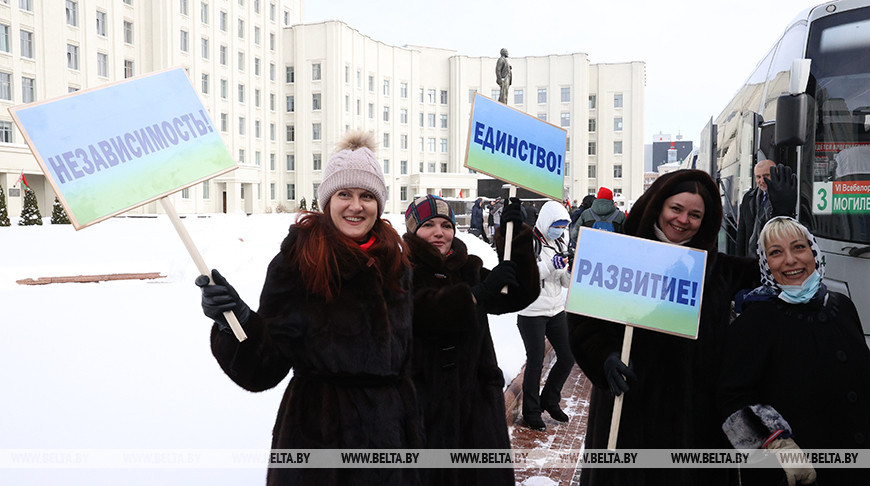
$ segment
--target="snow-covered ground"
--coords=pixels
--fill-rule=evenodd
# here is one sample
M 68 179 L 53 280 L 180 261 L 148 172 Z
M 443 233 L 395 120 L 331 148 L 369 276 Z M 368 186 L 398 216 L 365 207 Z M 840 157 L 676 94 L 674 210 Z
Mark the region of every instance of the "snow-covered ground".
M 193 283 L 198 272 L 166 215 L 155 218 L 114 218 L 77 232 L 69 225 L 26 226 L 0 227 L 0 437 L 0 485 L 41 485 L 264 484 L 264 467 L 199 469 L 193 468 L 69 468 L 78 455 L 98 450 L 189 451 L 211 449 L 246 450 L 268 448 L 274 419 L 286 382 L 271 390 L 257 394 L 242 390 L 225 376 L 211 355 L 208 338 L 210 323 L 201 313 L 199 290 Z M 219 269 L 252 307 L 256 306 L 267 266 L 296 216 L 291 214 L 229 215 L 184 218 L 184 223 L 208 266 Z M 526 358 L 513 314 L 489 317 L 499 363 L 508 381 L 517 375 Z M 37 286 L 18 285 L 15 281 L 26 278 L 159 271 L 166 279 L 56 284 Z M 459 236 L 489 269 L 498 262 L 493 249 L 474 237 L 461 232 Z M 405 223 L 401 215 L 386 215 L 401 234 Z

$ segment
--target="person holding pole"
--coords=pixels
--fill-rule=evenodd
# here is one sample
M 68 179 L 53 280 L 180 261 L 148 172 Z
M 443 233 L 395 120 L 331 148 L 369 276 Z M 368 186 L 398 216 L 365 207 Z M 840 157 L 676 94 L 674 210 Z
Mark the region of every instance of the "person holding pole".
M 625 224 L 625 234 L 708 251 L 697 340 L 622 325 L 575 314 L 568 315 L 571 348 L 580 367 L 593 383 L 585 449 L 603 449 L 608 448 L 615 397 L 622 396 L 621 419 L 615 431 L 617 449 L 721 449 L 730 447 L 716 412 L 715 394 L 716 372 L 726 329 L 730 319 L 732 298 L 738 290 L 757 286 L 760 277 L 755 259 L 733 257 L 717 252 L 718 233 L 722 218 L 722 208 L 716 184 L 708 174 L 699 170 L 680 170 L 662 176 L 637 200 Z M 730 470 L 675 468 L 647 469 L 583 468 L 581 479 L 583 485 L 731 485 L 736 474 Z M 629 345 L 631 361 L 623 362 L 623 333 L 634 335 Z
M 407 231 L 403 236 L 414 271 L 413 362 L 413 377 L 423 418 L 427 449 L 475 449 L 506 450 L 511 448 L 506 421 L 503 374 L 498 365 L 486 314 L 500 314 L 517 311 L 536 299 L 539 290 L 531 230 L 523 224 L 518 198 L 504 208 L 503 219 L 516 225 L 511 260 L 502 261 L 491 270 L 484 269 L 480 258 L 469 254 L 463 241 L 455 237 L 455 216 L 448 204 L 438 196 L 428 195 L 414 199 L 405 213 Z M 512 468 L 433 468 L 420 471 L 425 484 L 442 486 L 480 484 L 513 486 L 515 481 Z M 497 235 L 499 249 L 504 250 L 504 230 Z M 509 290 L 505 295 L 501 291 L 506 284 Z
M 214 286 L 208 286 L 208 276 L 200 276 L 195 283 L 202 288 L 202 305 L 205 315 L 215 321 L 211 334 L 212 352 L 227 376 L 249 392 L 273 388 L 294 370 L 277 414 L 271 449 L 415 449 L 423 447 L 422 430 L 410 370 L 413 300 L 410 265 L 400 236 L 381 216 L 387 195 L 383 174 L 373 151 L 373 135 L 352 131 L 342 140 L 326 166 L 319 190 L 324 212 L 303 212 L 289 231 L 277 256 L 269 264 L 257 311 L 250 309 L 223 276 L 213 269 Z M 268 485 L 299 484 L 333 485 L 356 484 L 419 485 L 418 469 L 370 468 L 361 469 L 269 467 L 267 479 Z M 228 332 L 223 311 L 234 311 L 249 338 L 241 342 Z

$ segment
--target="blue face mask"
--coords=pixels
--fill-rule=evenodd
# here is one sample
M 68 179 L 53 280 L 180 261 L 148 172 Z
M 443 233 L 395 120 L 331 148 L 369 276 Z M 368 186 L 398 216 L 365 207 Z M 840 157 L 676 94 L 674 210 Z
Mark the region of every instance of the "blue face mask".
M 818 271 L 814 271 L 801 285 L 778 285 L 783 290 L 779 295 L 780 299 L 788 303 L 795 304 L 809 302 L 819 290 L 821 279 L 820 275 Z
M 557 239 L 563 235 L 566 227 L 552 227 L 552 226 L 548 228 L 547 235 L 549 239 L 553 240 Z

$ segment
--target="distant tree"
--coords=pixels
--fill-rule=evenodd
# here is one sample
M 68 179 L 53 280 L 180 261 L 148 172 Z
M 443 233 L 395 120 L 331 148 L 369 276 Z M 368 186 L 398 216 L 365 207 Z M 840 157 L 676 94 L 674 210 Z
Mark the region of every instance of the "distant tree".
M 11 222 L 8 216 L 8 211 L 7 207 L 5 194 L 1 186 L 0 189 L 0 226 L 11 226 Z
M 71 224 L 69 218 L 62 205 L 59 201 L 55 196 L 51 218 L 51 224 Z
M 300 201 L 299 206 L 299 210 L 302 211 L 307 210 L 306 199 L 303 197 Z
M 24 205 L 22 209 L 21 216 L 18 225 L 22 226 L 33 225 L 43 225 L 42 217 L 38 207 L 36 196 L 33 190 L 25 186 L 24 189 L 25 190 Z

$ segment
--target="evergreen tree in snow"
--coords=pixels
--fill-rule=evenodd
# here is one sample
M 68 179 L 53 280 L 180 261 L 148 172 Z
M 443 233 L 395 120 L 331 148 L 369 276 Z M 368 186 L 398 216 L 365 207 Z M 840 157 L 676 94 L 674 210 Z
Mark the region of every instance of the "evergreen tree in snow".
M 39 211 L 37 200 L 34 191 L 25 186 L 25 192 L 24 205 L 18 225 L 22 226 L 31 225 L 43 225 L 42 217 Z
M 5 194 L 1 186 L 0 188 L 0 226 L 10 226 L 11 224 L 10 220 L 8 216 L 8 211 L 7 207 Z
M 51 224 L 71 224 L 68 216 L 63 207 L 59 201 L 57 197 L 55 197 L 51 218 Z
M 320 211 L 318 204 L 318 199 L 316 198 L 314 198 L 312 202 L 311 209 L 313 211 Z
M 304 196 L 300 201 L 299 206 L 299 210 L 302 211 L 307 210 L 306 198 L 305 200 Z

